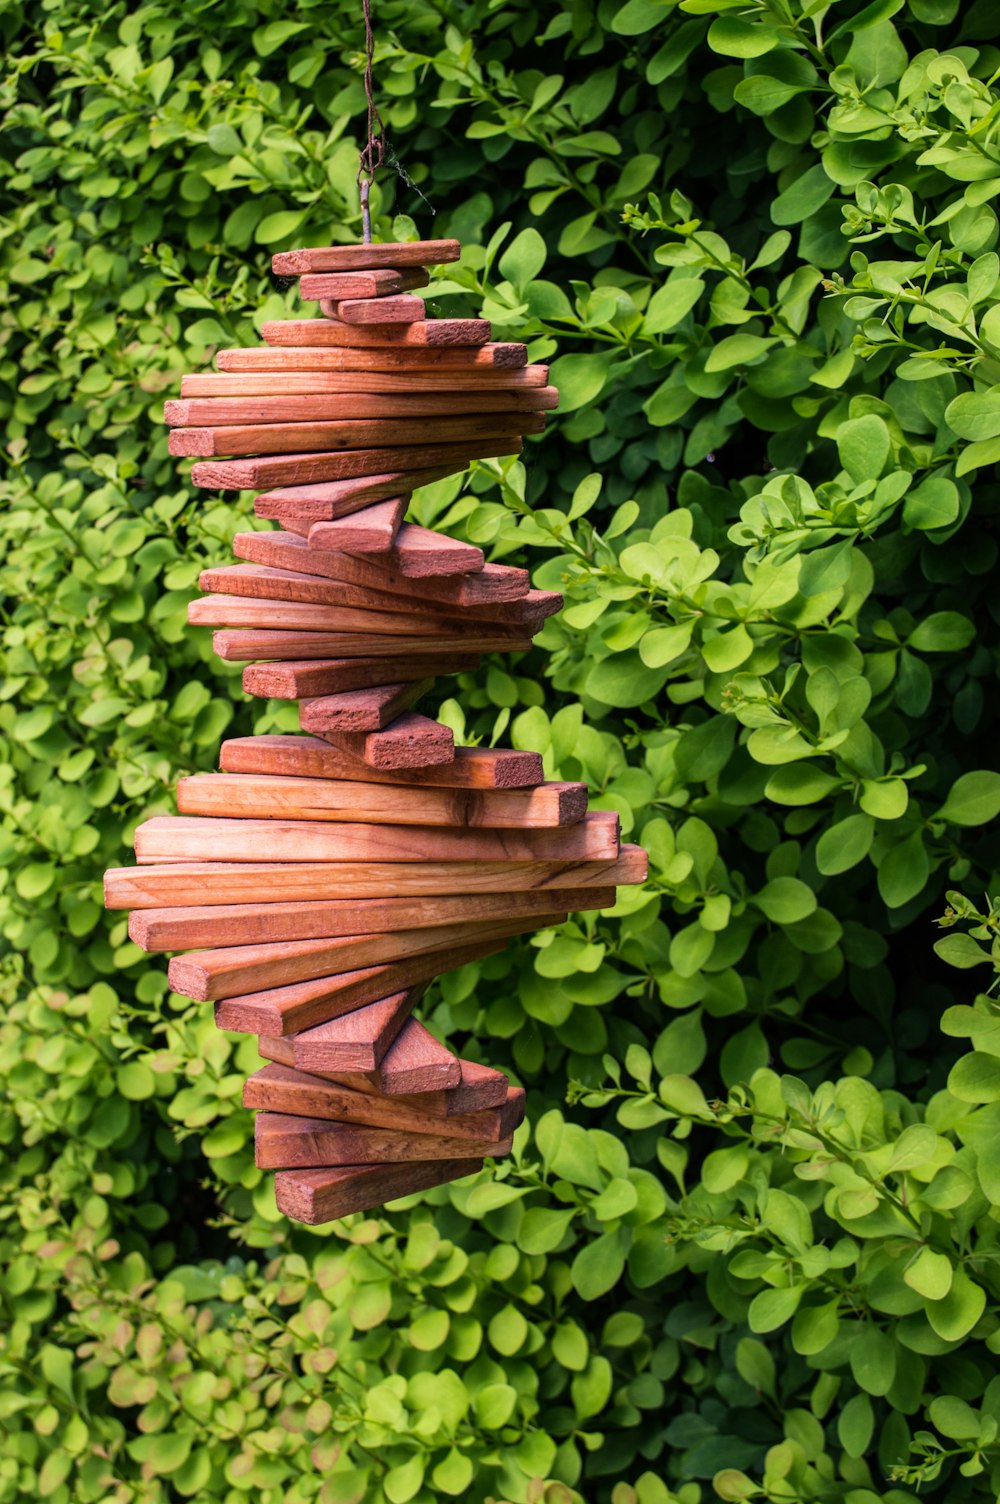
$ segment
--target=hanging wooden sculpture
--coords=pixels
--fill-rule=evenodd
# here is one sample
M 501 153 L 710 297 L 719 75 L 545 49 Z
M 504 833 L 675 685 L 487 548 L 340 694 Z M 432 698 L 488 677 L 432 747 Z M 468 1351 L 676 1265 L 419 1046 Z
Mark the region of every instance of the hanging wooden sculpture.
M 454 746 L 452 731 L 414 709 L 438 676 L 472 670 L 486 653 L 524 652 L 562 597 L 531 588 L 526 570 L 486 563 L 481 549 L 404 521 L 413 489 L 466 468 L 472 459 L 519 452 L 523 434 L 540 432 L 558 396 L 521 344 L 492 343 L 486 320 L 425 319 L 425 303 L 409 291 L 428 282 L 427 266 L 459 257 L 457 241 L 314 248 L 274 256 L 275 272 L 299 275 L 302 297 L 320 302 L 321 317 L 264 324 L 262 347 L 220 351 L 217 372 L 184 376 L 180 400 L 165 404 L 172 454 L 197 457 L 191 477 L 199 487 L 257 489 L 255 512 L 279 527 L 235 537 L 237 564 L 205 570 L 188 619 L 214 629 L 214 649 L 224 660 L 245 662 L 243 687 L 254 695 L 299 701 L 302 735 L 262 735 L 223 742 L 220 772 L 180 780 L 177 816 L 151 818 L 135 832 L 136 867 L 106 873 L 106 903 L 131 912 L 128 934 L 143 949 L 176 953 L 167 973 L 176 992 L 213 1003 L 220 1028 L 257 1034 L 266 1066 L 247 1080 L 243 1102 L 256 1110 L 256 1163 L 276 1171 L 277 1204 L 292 1219 L 319 1223 L 468 1174 L 509 1150 L 525 1097 L 500 1071 L 456 1057 L 412 1015 L 433 977 L 501 950 L 509 937 L 558 923 L 571 912 L 610 906 L 616 885 L 643 881 L 647 865 L 641 848 L 620 846 L 617 815 L 587 811 L 586 785 L 544 781 L 540 756 L 523 751 Z

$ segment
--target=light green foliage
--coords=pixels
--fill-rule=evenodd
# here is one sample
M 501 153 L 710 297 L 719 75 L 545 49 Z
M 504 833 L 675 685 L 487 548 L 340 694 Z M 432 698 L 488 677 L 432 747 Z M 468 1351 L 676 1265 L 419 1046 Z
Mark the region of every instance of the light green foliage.
M 536 583 L 567 595 L 530 658 L 493 660 L 449 690 L 440 715 L 468 740 L 538 749 L 550 777 L 583 779 L 652 858 L 648 887 L 441 980 L 426 999 L 430 1025 L 473 1057 L 505 1064 L 529 1089 L 529 1120 L 497 1169 L 317 1235 L 285 1223 L 254 1160 L 239 1084 L 256 1061 L 250 1040 L 220 1034 L 101 906 L 100 870 L 123 861 L 137 820 L 170 807 L 177 774 L 212 765 L 222 735 L 295 728 L 290 706 L 252 704 L 184 615 L 200 574 L 252 520 L 249 497 L 195 495 L 168 458 L 159 405 L 180 375 L 295 308 L 294 292 L 267 273 L 272 249 L 357 235 L 354 178 L 362 105 L 357 7 L 342 0 L 196 6 L 49 0 L 4 10 L 3 397 L 10 463 L 0 513 L 4 683 L 0 693 L 3 976 L 0 1271 L 0 1501 L 402 1504 L 452 1498 L 525 1504 L 909 1504 L 1000 1497 L 999 1022 L 989 983 L 1000 964 L 996 836 L 996 462 L 1000 457 L 1000 110 L 996 0 L 576 0 L 572 3 L 386 0 L 377 7 L 379 97 L 396 158 L 372 193 L 379 238 L 457 234 L 467 249 L 427 290 L 436 314 L 484 313 L 553 369 L 562 409 L 524 462 L 489 462 L 417 495 L 414 515 L 533 567 Z

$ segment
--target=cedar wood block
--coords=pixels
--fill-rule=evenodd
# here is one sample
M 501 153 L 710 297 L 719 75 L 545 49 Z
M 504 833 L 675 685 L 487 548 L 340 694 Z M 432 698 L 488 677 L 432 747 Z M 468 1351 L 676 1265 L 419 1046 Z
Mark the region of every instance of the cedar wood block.
M 261 336 L 265 344 L 282 347 L 298 347 L 307 346 L 361 348 L 376 346 L 463 347 L 483 346 L 490 341 L 491 329 L 489 321 L 482 319 L 425 319 L 398 325 L 378 326 L 356 326 L 321 317 L 316 319 L 267 321 L 261 325 Z
M 363 348 L 307 346 L 291 347 L 259 346 L 217 351 L 216 361 L 219 372 L 348 371 L 366 373 L 435 371 L 444 375 L 453 372 L 469 373 L 486 372 L 491 375 L 527 369 L 527 348 L 524 344 L 493 342 L 477 347 L 402 347 L 388 344 Z
M 543 409 L 557 406 L 557 389 L 548 384 L 548 366 L 532 365 L 518 369 L 468 368 L 463 370 L 422 367 L 391 371 L 271 370 L 202 373 L 182 376 L 180 401 L 210 399 L 214 402 L 231 401 L 332 401 L 438 401 L 457 400 L 489 404 L 480 410 L 507 410 L 507 404 L 538 403 Z M 331 352 L 304 352 L 319 355 Z
M 276 253 L 272 257 L 272 269 L 276 275 L 291 276 L 323 272 L 338 273 L 379 268 L 396 269 L 444 264 L 459 260 L 461 252 L 460 242 L 454 238 L 422 241 L 302 248 Z
M 327 695 L 303 701 L 300 706 L 300 726 L 321 736 L 332 730 L 356 733 L 382 730 L 427 693 L 433 687 L 433 678 L 398 684 L 390 684 Z
M 338 519 L 309 525 L 323 530 L 313 545 L 335 551 L 387 553 L 392 549 L 403 521 L 409 500 L 409 494 L 377 502 L 351 515 Z
M 507 435 L 539 434 L 545 430 L 544 412 L 515 414 L 468 414 L 455 417 L 391 418 L 223 425 L 218 427 L 171 428 L 168 438 L 168 453 L 180 457 L 307 455 L 315 451 L 327 454 L 378 451 L 404 445 L 505 444 Z
M 213 633 L 213 650 L 223 660 L 232 662 L 318 660 L 344 657 L 369 657 L 375 648 L 375 640 L 369 634 L 279 630 L 247 630 L 231 629 Z M 469 632 L 464 641 L 453 633 L 437 637 L 393 637 L 385 640 L 392 643 L 392 653 L 420 657 L 438 654 L 451 654 L 459 642 L 469 652 L 477 655 L 492 652 L 524 653 L 532 646 L 530 637 L 515 641 L 500 633 L 485 635 Z
M 399 897 L 534 891 L 552 893 L 554 903 L 560 903 L 565 889 L 639 884 L 645 881 L 649 864 L 646 853 L 639 846 L 624 846 L 618 860 L 554 862 L 545 860 L 480 862 L 459 861 L 403 864 L 392 862 L 333 863 L 189 862 L 110 869 L 104 874 L 105 902 L 108 909 L 141 909 L 259 903 L 263 891 L 276 902 L 383 898 L 390 884 Z
M 476 670 L 481 659 L 474 656 L 464 658 L 441 655 L 435 658 L 404 660 L 325 659 L 253 664 L 243 670 L 242 682 L 245 692 L 267 698 L 301 699 L 305 697 L 332 695 L 373 684 L 387 677 L 401 681 L 427 678 L 439 674 L 455 674 Z
M 319 378 L 307 378 L 302 395 L 262 395 L 210 396 L 167 400 L 164 407 L 164 422 L 175 427 L 224 426 L 231 424 L 400 419 L 461 414 L 525 414 L 551 410 L 557 406 L 557 392 L 555 387 L 486 388 L 433 390 L 424 393 L 411 391 L 388 394 L 364 393 L 353 385 L 348 393 L 324 395 L 314 390 Z
M 394 296 L 367 298 L 330 299 L 332 317 L 352 325 L 408 324 L 423 319 L 426 309 L 423 298 L 401 294 Z
M 485 790 L 428 785 L 288 775 L 221 772 L 183 776 L 177 784 L 178 812 L 184 814 L 303 820 L 355 820 L 362 816 L 368 824 L 398 824 L 478 828 L 542 828 L 578 824 L 588 809 L 586 784 L 549 782 L 523 790 Z
M 312 1044 L 313 1030 L 278 1039 L 260 1038 L 259 1047 L 261 1055 L 270 1055 L 280 1063 L 318 1075 L 334 1078 L 342 1084 L 371 1090 L 386 1095 L 407 1095 L 459 1087 L 462 1077 L 460 1060 L 443 1045 L 415 1018 L 409 1017 L 376 1069 L 366 1072 L 347 1071 L 335 1064 L 336 1052 L 326 1051 L 322 1043 Z
M 322 274 L 307 274 L 300 278 L 298 291 L 303 300 L 312 301 L 327 297 L 337 299 L 386 297 L 429 285 L 428 272 L 416 266 L 409 269 L 393 269 L 389 268 L 334 272 Z
M 317 738 L 287 734 L 268 734 L 262 736 L 226 739 L 220 747 L 220 767 L 224 772 L 287 775 L 320 779 L 356 779 L 408 786 L 426 786 L 488 790 L 536 787 L 544 782 L 542 759 L 538 753 L 504 748 L 456 747 L 455 760 L 447 769 L 409 772 L 392 776 L 367 768 Z
M 407 710 L 382 731 L 355 732 L 327 726 L 321 727 L 312 722 L 304 729 L 316 732 L 344 753 L 359 759 L 371 766 L 386 770 L 401 770 L 447 764 L 455 759 L 454 734 L 452 729 L 415 712 Z
M 385 1098 L 371 1092 L 370 1088 L 360 1091 L 271 1062 L 248 1078 L 243 1089 L 243 1105 L 250 1108 L 426 1132 L 429 1118 L 448 1121 L 433 1123 L 433 1130 L 457 1137 L 495 1141 L 504 1137 L 519 1123 L 518 1106 L 523 1114 L 523 1098 L 510 1088 L 504 1073 L 461 1059 L 462 1084 L 452 1090 Z
M 457 1159 L 401 1164 L 280 1171 L 275 1174 L 275 1193 L 278 1209 L 291 1218 L 309 1225 L 317 1225 L 366 1209 L 383 1206 L 389 1201 L 476 1173 L 482 1166 L 482 1161 Z
M 289 1115 L 262 1113 L 255 1119 L 255 1163 L 258 1168 L 280 1170 L 307 1167 L 424 1161 L 462 1158 L 479 1159 L 507 1155 L 512 1145 L 511 1137 L 495 1143 L 474 1140 L 466 1141 L 447 1136 L 347 1125 L 322 1119 L 299 1118 Z
M 495 441 L 448 443 L 351 450 L 335 453 L 308 452 L 219 461 L 203 461 L 192 466 L 191 480 L 196 485 L 214 489 L 261 489 L 277 486 L 328 481 L 380 474 L 386 471 L 433 467 L 459 460 L 464 470 L 470 459 L 514 455 L 522 451 L 520 435 L 511 432 L 498 436 Z
M 551 892 L 530 890 L 505 894 L 467 894 L 332 901 L 266 902 L 238 905 L 209 905 L 137 910 L 130 915 L 128 931 L 131 941 L 148 951 L 177 951 L 227 945 L 238 946 L 376 932 L 463 921 L 474 922 L 493 917 L 525 917 L 550 912 L 554 901 Z M 615 888 L 561 889 L 558 901 L 573 913 L 614 907 Z

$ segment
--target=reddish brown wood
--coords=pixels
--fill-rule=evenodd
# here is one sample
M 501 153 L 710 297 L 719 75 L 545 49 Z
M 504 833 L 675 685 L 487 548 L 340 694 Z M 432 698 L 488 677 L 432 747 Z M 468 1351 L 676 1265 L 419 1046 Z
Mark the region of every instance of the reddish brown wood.
M 319 1225 L 402 1197 L 474 1174 L 482 1167 L 482 1160 L 454 1159 L 392 1164 L 278 1171 L 275 1176 L 275 1193 L 278 1209 L 291 1218 L 308 1225 Z
M 259 570 L 252 574 L 239 566 L 225 566 L 202 573 L 200 583 L 212 592 L 189 603 L 188 618 L 192 625 L 236 626 L 277 631 L 368 633 L 367 643 L 362 642 L 363 656 L 388 655 L 411 656 L 413 638 L 453 639 L 450 645 L 455 652 L 463 652 L 469 637 L 488 635 L 491 640 L 523 641 L 508 629 L 500 630 L 491 622 L 463 632 L 460 618 L 437 615 L 417 598 L 409 598 L 410 613 L 376 610 L 353 604 L 341 604 L 345 592 L 340 583 L 284 572 Z M 350 592 L 354 601 L 382 604 L 360 589 Z M 238 594 L 216 594 L 212 589 L 217 584 L 237 586 Z
M 520 892 L 282 903 L 262 902 L 257 903 L 136 910 L 129 918 L 128 933 L 133 942 L 146 950 L 162 952 L 215 947 L 252 945 L 358 934 L 500 918 L 526 918 L 551 912 L 554 900 L 552 892 Z M 573 912 L 610 908 L 615 903 L 615 888 L 560 889 L 558 903 Z
M 414 578 L 392 567 L 391 560 L 360 559 L 352 555 L 317 549 L 284 532 L 274 531 L 236 534 L 232 547 L 237 556 L 260 564 L 307 574 L 314 574 L 399 597 L 409 597 L 438 606 L 448 604 L 472 615 L 482 615 L 480 608 L 524 599 L 531 587 L 527 570 L 490 563 L 474 574 L 454 579 Z M 399 609 L 415 610 L 413 600 L 403 600 Z
M 372 767 L 387 770 L 401 770 L 443 765 L 453 761 L 455 753 L 453 731 L 449 728 L 411 710 L 401 715 L 383 730 L 361 733 L 320 726 L 311 721 L 304 729 L 315 732 L 344 753 Z
M 289 347 L 261 346 L 217 351 L 216 358 L 218 369 L 223 372 L 300 371 L 355 371 L 362 372 L 435 370 L 443 374 L 450 370 L 471 371 L 510 371 L 527 368 L 527 348 L 524 344 L 491 342 L 477 347 L 466 346 L 430 348 L 417 346 L 375 345 L 365 348 L 305 346 Z
M 451 1136 L 354 1126 L 318 1119 L 264 1113 L 258 1115 L 255 1122 L 255 1162 L 258 1168 L 281 1170 L 367 1164 L 389 1164 L 464 1158 L 481 1160 L 487 1156 L 501 1156 L 509 1153 L 513 1141 L 509 1138 L 499 1142 L 457 1140 Z
M 371 655 L 376 641 L 371 635 L 259 630 L 222 630 L 213 634 L 213 649 L 225 661 L 241 662 L 258 661 L 287 661 Z M 394 654 L 418 657 L 435 654 L 450 655 L 459 643 L 470 653 L 479 654 L 493 652 L 527 652 L 531 646 L 531 639 L 513 640 L 508 635 L 469 631 L 463 639 L 454 633 L 432 637 L 396 637 L 384 639 Z M 394 677 L 399 678 L 399 672 L 393 669 Z
M 299 280 L 298 293 L 306 302 L 324 298 L 341 299 L 386 297 L 429 285 L 429 275 L 420 266 L 409 269 L 375 269 L 314 274 L 306 273 Z
M 105 901 L 109 909 L 144 909 L 179 906 L 259 903 L 263 893 L 275 902 L 313 901 L 382 898 L 390 889 L 398 896 L 534 891 L 551 892 L 556 908 L 564 903 L 563 890 L 588 887 L 602 888 L 643 883 L 647 875 L 648 859 L 640 846 L 624 846 L 618 860 L 576 861 L 440 861 L 406 864 L 384 861 L 353 863 L 183 862 L 110 869 L 104 874 Z
M 391 552 L 403 521 L 409 501 L 409 494 L 375 503 L 353 514 L 333 521 L 308 524 L 311 530 L 318 527 L 324 531 L 316 542 L 317 547 L 359 553 L 385 554 Z
M 278 817 L 287 820 L 325 820 L 477 828 L 535 829 L 572 825 L 584 817 L 587 806 L 587 788 L 583 783 L 548 782 L 527 789 L 476 789 L 416 783 L 403 773 L 400 782 L 227 772 L 181 777 L 176 790 L 180 813 L 246 818 Z M 433 770 L 443 780 L 450 769 Z
M 300 708 L 300 724 L 304 730 L 323 737 L 332 732 L 365 733 L 385 729 L 432 688 L 433 680 L 429 678 L 409 683 L 393 684 L 326 695 L 303 703 Z
M 156 816 L 140 824 L 135 831 L 135 854 L 142 865 L 171 861 L 196 862 L 327 862 L 376 861 L 409 862 L 525 860 L 575 861 L 613 860 L 619 853 L 619 816 L 612 811 L 591 811 L 578 824 L 554 829 L 522 830 L 481 830 L 372 825 L 313 821 L 218 819 L 208 817 Z
M 308 455 L 317 450 L 327 456 L 339 452 L 394 451 L 396 445 L 426 445 L 429 455 L 431 448 L 451 444 L 491 443 L 512 432 L 519 435 L 541 433 L 545 427 L 544 412 L 514 414 L 466 414 L 455 417 L 439 416 L 423 418 L 383 418 L 314 422 L 290 422 L 224 425 L 219 427 L 173 428 L 168 435 L 168 453 L 181 457 Z
M 548 367 L 540 364 L 515 368 L 477 364 L 454 366 L 454 352 L 434 352 L 434 356 L 421 356 L 421 364 L 409 364 L 392 370 L 328 369 L 326 365 L 287 368 L 287 357 L 301 355 L 304 361 L 325 362 L 329 355 L 342 355 L 371 362 L 369 352 L 273 351 L 266 348 L 245 353 L 283 361 L 279 368 L 208 372 L 182 376 L 181 399 L 225 399 L 301 397 L 308 400 L 331 396 L 357 397 L 372 393 L 393 398 L 404 396 L 460 396 L 471 401 L 491 401 L 496 397 L 517 402 L 531 400 L 537 389 L 557 390 L 548 386 Z M 421 352 L 403 352 L 411 359 Z
M 496 1142 L 510 1135 L 523 1117 L 523 1090 L 509 1087 L 507 1077 L 496 1070 L 461 1060 L 462 1083 L 452 1090 L 401 1096 L 385 1097 L 372 1092 L 367 1081 L 363 1092 L 271 1062 L 249 1077 L 244 1086 L 243 1103 L 247 1108 L 418 1132 L 446 1133 L 456 1139 Z
M 437 578 L 478 573 L 485 567 L 484 553 L 480 548 L 412 523 L 402 523 L 390 549 L 384 551 L 384 556 L 372 561 L 375 565 L 397 572 L 404 577 L 414 579 Z M 320 523 L 310 531 L 309 545 L 324 551 L 337 550 L 336 534 L 329 531 L 338 525 Z
M 353 299 L 329 300 L 330 308 L 324 306 L 323 312 L 351 325 L 362 325 L 411 324 L 424 318 L 426 311 L 424 300 L 419 297 L 402 294 L 397 296 Z M 312 294 L 303 294 L 308 300 Z
M 457 747 L 454 761 L 445 768 L 386 775 L 342 754 L 322 740 L 306 736 L 273 734 L 224 740 L 220 752 L 220 767 L 226 772 L 288 775 L 303 778 L 353 780 L 413 787 L 490 790 L 529 788 L 543 783 L 544 774 L 540 754 L 504 748 Z
M 215 1004 L 215 1021 L 220 1028 L 257 1034 L 267 1038 L 281 1038 L 308 1028 L 370 1002 L 483 958 L 505 948 L 507 940 L 497 939 L 477 946 L 464 946 L 461 950 L 429 952 L 394 963 L 387 963 L 278 989 L 221 1000 Z
M 394 243 L 371 243 L 297 249 L 276 253 L 272 257 L 272 269 L 276 275 L 291 276 L 324 272 L 338 273 L 377 268 L 395 269 L 443 264 L 459 260 L 461 252 L 460 242 L 451 238 L 434 240 Z
M 434 657 L 393 660 L 381 659 L 325 659 L 253 664 L 243 669 L 242 682 L 245 692 L 265 698 L 295 699 L 336 694 L 374 684 L 386 677 L 401 681 L 426 679 L 435 675 L 451 675 L 476 670 L 480 661 L 479 657 L 442 655 Z
M 489 388 L 480 386 L 471 389 L 455 388 L 399 392 L 391 394 L 367 393 L 353 388 L 350 392 L 324 396 L 312 390 L 303 395 L 211 396 L 166 401 L 163 418 L 169 425 L 185 427 L 391 419 L 453 416 L 457 414 L 527 414 L 551 410 L 557 406 L 557 393 L 554 387 Z M 319 378 L 308 377 L 307 384 L 313 387 Z M 504 421 L 503 427 L 517 426 Z
M 462 1080 L 461 1061 L 412 1016 L 406 1022 L 378 1066 L 370 1072 L 354 1072 L 329 1064 L 331 1052 L 322 1043 L 311 1051 L 307 1043 L 316 1033 L 313 1029 L 280 1038 L 262 1037 L 259 1041 L 260 1053 L 290 1067 L 333 1079 L 341 1084 L 362 1090 L 368 1089 L 387 1096 L 415 1094 L 457 1088 Z M 305 1057 L 314 1062 L 308 1068 L 304 1063 Z
M 324 1069 L 363 1073 L 375 1071 L 411 1015 L 413 1008 L 425 989 L 421 984 L 364 1005 L 296 1036 L 299 1046 L 296 1053 L 301 1060 L 300 1070 L 309 1070 L 312 1064 Z
M 522 448 L 520 436 L 512 430 L 489 441 L 454 443 L 428 443 L 397 447 L 351 450 L 339 453 L 305 452 L 295 454 L 267 455 L 256 458 L 200 462 L 192 466 L 191 479 L 195 485 L 216 489 L 260 489 L 383 474 L 387 472 L 436 467 L 456 463 L 463 469 L 474 459 L 519 454 Z
M 285 347 L 319 346 L 356 348 L 382 345 L 388 343 L 399 346 L 442 347 L 472 347 L 485 345 L 490 341 L 491 329 L 489 321 L 481 319 L 425 319 L 403 324 L 359 327 L 325 318 L 298 320 L 266 321 L 261 327 L 261 336 L 267 345 Z
M 281 520 L 289 515 L 301 521 L 325 521 L 347 516 L 378 500 L 398 494 L 409 496 L 412 491 L 462 470 L 466 467 L 457 461 L 449 466 L 309 485 L 278 488 L 258 496 L 254 502 L 256 516 Z

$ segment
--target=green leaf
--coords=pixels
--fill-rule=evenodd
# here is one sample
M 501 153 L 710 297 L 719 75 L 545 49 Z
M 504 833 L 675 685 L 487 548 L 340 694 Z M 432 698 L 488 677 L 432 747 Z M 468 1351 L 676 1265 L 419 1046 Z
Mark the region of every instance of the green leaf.
M 595 400 L 602 390 L 609 374 L 610 362 L 606 356 L 595 354 L 571 354 L 559 358 L 552 364 L 549 380 L 559 389 L 559 404 L 561 412 L 572 412 Z
M 520 232 L 504 251 L 498 263 L 501 275 L 517 287 L 522 288 L 538 276 L 545 264 L 547 253 L 546 241 L 534 227 L 528 227 Z
M 956 652 L 967 646 L 975 636 L 975 625 L 965 616 L 953 611 L 945 611 L 932 614 L 921 621 L 907 639 L 907 646 L 911 649 L 927 652 Z
M 960 969 L 969 969 L 977 965 L 990 963 L 992 959 L 989 952 L 976 943 L 972 936 L 964 933 L 955 933 L 944 937 L 934 943 L 934 951 L 947 963 Z
M 949 1342 L 960 1342 L 971 1332 L 984 1312 L 986 1304 L 986 1292 L 966 1274 L 962 1267 L 955 1269 L 952 1286 L 948 1294 L 939 1301 L 928 1300 L 924 1301 L 924 1309 L 929 1323 L 938 1336 Z
M 933 818 L 961 826 L 977 827 L 989 824 L 1000 814 L 1000 774 L 991 770 L 982 770 L 963 774 L 955 781 L 944 803 L 935 813 Z
M 762 1291 L 753 1298 L 748 1309 L 747 1318 L 751 1331 L 758 1333 L 764 1333 L 776 1330 L 793 1317 L 804 1294 L 808 1287 L 803 1282 L 786 1288 L 769 1288 Z
M 926 884 L 930 871 L 930 863 L 922 831 L 917 830 L 891 849 L 883 858 L 878 868 L 878 886 L 880 895 L 889 908 L 899 908 L 920 893 Z
M 861 1458 L 869 1448 L 874 1430 L 875 1419 L 873 1407 L 866 1393 L 859 1393 L 852 1396 L 843 1407 L 837 1419 L 837 1433 L 839 1442 L 848 1456 L 855 1459 Z
M 631 1235 L 623 1225 L 589 1242 L 576 1254 L 571 1267 L 571 1276 L 574 1288 L 583 1300 L 590 1301 L 598 1299 L 612 1289 L 621 1277 Z
M 269 245 L 286 240 L 295 235 L 308 218 L 308 213 L 304 210 L 287 210 L 266 215 L 257 225 L 255 237 L 259 244 Z
M 798 224 L 812 216 L 824 205 L 834 192 L 836 185 L 826 172 L 821 163 L 809 168 L 772 202 L 770 211 L 772 222 L 781 226 Z
M 982 1054 L 972 1053 L 960 1058 L 951 1071 L 948 1078 L 948 1090 L 962 1102 L 982 1104 L 1000 1101 L 1000 1059 Z
M 651 296 L 644 315 L 644 329 L 647 334 L 659 334 L 675 328 L 697 303 L 704 289 L 704 284 L 699 278 L 689 277 L 681 279 L 674 277 Z
M 765 25 L 753 24 L 737 16 L 723 15 L 714 20 L 708 32 L 708 44 L 716 53 L 737 58 L 751 58 L 761 56 L 774 49 L 780 41 L 779 33 L 774 29 Z
M 910 1288 L 930 1300 L 941 1300 L 947 1295 L 951 1287 L 953 1276 L 953 1266 L 947 1255 L 926 1246 L 921 1248 L 916 1257 L 903 1271 L 903 1279 Z
M 993 387 L 983 392 L 966 392 L 957 397 L 946 407 L 945 420 L 954 432 L 961 438 L 974 441 L 983 441 L 1000 437 L 1000 388 Z
M 710 373 L 729 370 L 741 365 L 751 364 L 760 359 L 778 341 L 774 338 L 748 334 L 736 334 L 726 337 L 714 346 L 705 363 L 705 372 Z
M 856 483 L 877 479 L 883 472 L 891 456 L 892 448 L 889 430 L 884 420 L 873 413 L 842 423 L 837 432 L 837 445 L 842 465 Z
M 770 881 L 753 898 L 754 903 L 768 919 L 777 924 L 792 924 L 812 914 L 818 905 L 815 894 L 804 882 L 792 877 L 778 877 Z
M 875 822 L 869 815 L 860 814 L 847 817 L 825 831 L 818 841 L 816 851 L 816 862 L 819 869 L 824 875 L 837 875 L 854 867 L 866 857 L 871 847 L 875 831 Z

